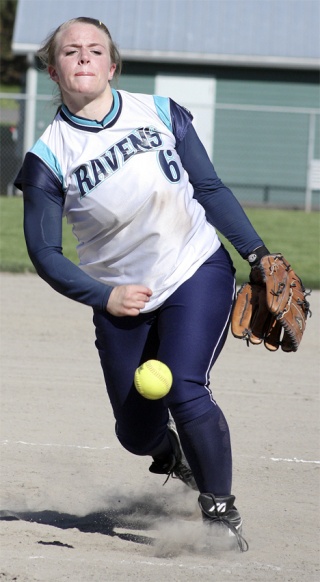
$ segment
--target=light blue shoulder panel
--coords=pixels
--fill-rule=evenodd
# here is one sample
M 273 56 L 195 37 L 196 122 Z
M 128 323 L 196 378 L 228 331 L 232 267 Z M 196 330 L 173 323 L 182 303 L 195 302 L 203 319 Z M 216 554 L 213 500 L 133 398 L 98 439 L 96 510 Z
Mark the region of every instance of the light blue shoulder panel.
M 59 162 L 57 158 L 44 142 L 40 138 L 34 145 L 30 151 L 39 157 L 49 168 L 56 176 L 61 184 L 64 189 L 64 180 L 61 168 Z
M 172 133 L 172 124 L 170 112 L 170 102 L 169 98 L 165 97 L 157 96 L 153 96 L 153 97 L 157 112 L 160 118 Z

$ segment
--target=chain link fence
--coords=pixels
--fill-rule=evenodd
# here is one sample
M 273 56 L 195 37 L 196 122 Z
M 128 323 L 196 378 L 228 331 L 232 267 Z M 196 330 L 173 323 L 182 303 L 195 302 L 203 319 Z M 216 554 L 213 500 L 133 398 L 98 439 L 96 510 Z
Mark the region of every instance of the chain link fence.
M 12 99 L 11 94 L 3 94 L 3 97 L 0 101 L 0 195 L 9 195 L 13 193 L 12 182 L 21 161 L 22 155 L 19 156 L 17 149 L 19 117 L 19 103 L 14 99 Z
M 299 173 L 299 185 L 292 171 L 292 180 L 282 184 L 274 183 L 274 175 L 271 161 L 270 168 L 266 174 L 270 176 L 270 180 L 257 181 L 257 168 L 249 167 L 249 161 L 242 177 L 236 180 L 232 176 L 229 184 L 225 177 L 233 172 L 224 171 L 224 181 L 229 185 L 243 205 L 303 209 L 307 211 L 314 210 L 320 210 L 320 159 L 320 145 L 316 142 L 319 134 L 320 116 L 319 110 L 298 109 L 294 112 L 283 108 L 287 112 L 304 118 L 306 130 L 299 146 L 299 164 L 302 169 Z M 54 117 L 56 109 L 52 95 L 45 95 L 33 96 L 35 103 L 30 105 L 34 115 L 28 115 L 29 102 L 24 94 L 0 93 L 0 195 L 5 196 L 21 195 L 15 188 L 13 183 L 21 165 L 25 153 L 42 133 Z M 215 120 L 227 109 L 234 115 L 240 114 L 244 109 L 254 117 L 257 107 L 251 106 L 242 107 L 222 104 L 216 104 Z M 277 147 L 277 156 L 286 160 L 288 159 L 288 142 L 284 141 L 273 145 Z M 264 144 L 261 134 L 261 149 L 263 153 L 263 163 L 267 163 L 272 154 L 272 144 Z M 273 116 L 273 123 L 277 124 L 276 120 L 280 109 L 260 106 L 258 111 Z M 215 146 L 215 158 L 219 156 L 220 139 L 217 134 Z M 238 155 L 235 149 L 234 156 Z
M 0 95 L 0 196 L 6 196 L 21 195 L 21 193 L 14 188 L 14 181 L 21 166 L 25 154 L 44 130 L 54 117 L 55 111 L 53 100 L 51 95 L 40 95 L 34 97 L 38 119 L 28 113 L 28 106 L 30 109 L 30 99 L 28 99 L 26 94 L 14 93 L 6 93 L 2 92 Z

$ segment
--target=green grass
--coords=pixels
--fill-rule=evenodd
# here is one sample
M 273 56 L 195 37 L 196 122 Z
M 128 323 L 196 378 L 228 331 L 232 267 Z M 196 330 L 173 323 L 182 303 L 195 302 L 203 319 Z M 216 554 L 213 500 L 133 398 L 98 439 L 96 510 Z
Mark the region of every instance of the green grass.
M 0 99 L 0 107 L 4 109 L 15 110 L 19 109 L 19 105 L 16 100 L 9 98 L 5 98 L 7 99 Z M 21 91 L 21 87 L 17 86 L 8 86 L 0 84 L 0 93 L 20 93 Z
M 305 213 L 304 211 L 292 210 L 264 209 L 254 209 L 250 208 L 245 211 L 270 252 L 281 252 L 290 263 L 295 271 L 301 278 L 306 287 L 314 289 L 320 289 L 320 212 Z M 237 282 L 242 283 L 248 279 L 248 265 L 234 250 L 230 243 L 221 237 L 226 247 L 231 254 L 237 271 Z
M 0 83 L 0 92 L 3 93 L 20 93 L 21 91 L 21 87 L 18 85 L 5 85 Z
M 29 258 L 26 248 L 23 231 L 23 201 L 22 197 L 8 197 L 0 196 L 0 271 L 4 271 L 17 273 L 22 272 L 34 272 L 34 268 Z M 72 233 L 71 228 L 64 219 L 63 228 L 63 243 L 64 255 L 77 264 L 76 240 Z
M 297 274 L 301 277 L 306 287 L 314 289 L 320 289 L 320 215 L 317 211 L 308 214 L 302 211 L 266 209 L 247 209 L 246 211 L 255 228 L 271 252 L 281 252 L 292 265 Z M 27 253 L 23 235 L 23 202 L 21 197 L 6 197 L 0 196 L 0 271 L 19 272 L 33 272 L 34 270 Z M 229 243 L 222 239 L 231 254 L 237 271 L 237 281 L 239 285 L 248 279 L 249 269 L 247 262 L 242 259 Z M 64 223 L 63 238 L 64 255 L 77 264 L 76 241 L 72 234 L 70 226 Z

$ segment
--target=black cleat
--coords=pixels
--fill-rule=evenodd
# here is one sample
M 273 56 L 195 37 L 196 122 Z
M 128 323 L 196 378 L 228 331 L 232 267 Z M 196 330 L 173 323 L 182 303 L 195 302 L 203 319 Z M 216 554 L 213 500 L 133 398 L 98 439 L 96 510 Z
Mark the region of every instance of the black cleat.
M 246 552 L 249 548 L 248 544 L 241 534 L 242 530 L 242 519 L 238 511 L 234 505 L 235 497 L 232 495 L 221 497 L 216 497 L 210 493 L 201 493 L 198 499 L 199 505 L 201 509 L 204 522 L 209 524 L 218 524 L 228 528 L 229 536 L 234 537 L 241 552 Z
M 172 453 L 165 458 L 157 457 L 153 457 L 153 462 L 149 468 L 150 472 L 158 474 L 165 474 L 168 476 L 165 482 L 165 484 L 170 476 L 180 480 L 191 489 L 198 491 L 198 487 L 197 486 L 191 470 L 185 457 L 181 447 L 180 440 L 174 423 L 171 419 L 168 424 L 168 434 L 172 448 Z

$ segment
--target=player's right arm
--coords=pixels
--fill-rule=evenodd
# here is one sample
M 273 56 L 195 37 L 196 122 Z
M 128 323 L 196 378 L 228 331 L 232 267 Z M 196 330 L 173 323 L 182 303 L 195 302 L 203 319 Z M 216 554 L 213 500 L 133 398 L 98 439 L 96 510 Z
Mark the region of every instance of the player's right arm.
M 54 289 L 61 294 L 74 300 L 101 310 L 105 310 L 112 288 L 94 280 L 62 254 L 62 227 L 63 201 L 52 193 L 30 185 L 23 185 L 24 207 L 24 230 L 26 243 L 29 256 L 39 276 L 43 279 Z
M 63 295 L 100 310 L 106 310 L 116 316 L 133 316 L 138 315 L 147 302 L 152 294 L 150 289 L 141 285 L 124 285 L 113 288 L 94 280 L 63 255 L 62 248 L 62 222 L 63 204 L 61 198 L 33 186 L 26 185 L 23 190 L 24 198 L 24 229 L 27 248 L 31 260 L 39 276 L 47 282 L 50 286 Z
M 137 315 L 149 300 L 152 293 L 150 289 L 142 285 L 126 285 L 113 288 L 97 281 L 88 275 L 63 255 L 62 244 L 62 222 L 64 202 L 64 194 L 56 178 L 42 161 L 31 153 L 26 156 L 26 162 L 15 183 L 23 192 L 24 204 L 24 230 L 26 243 L 29 256 L 39 276 L 58 292 L 67 297 L 102 311 L 106 310 L 116 316 Z

